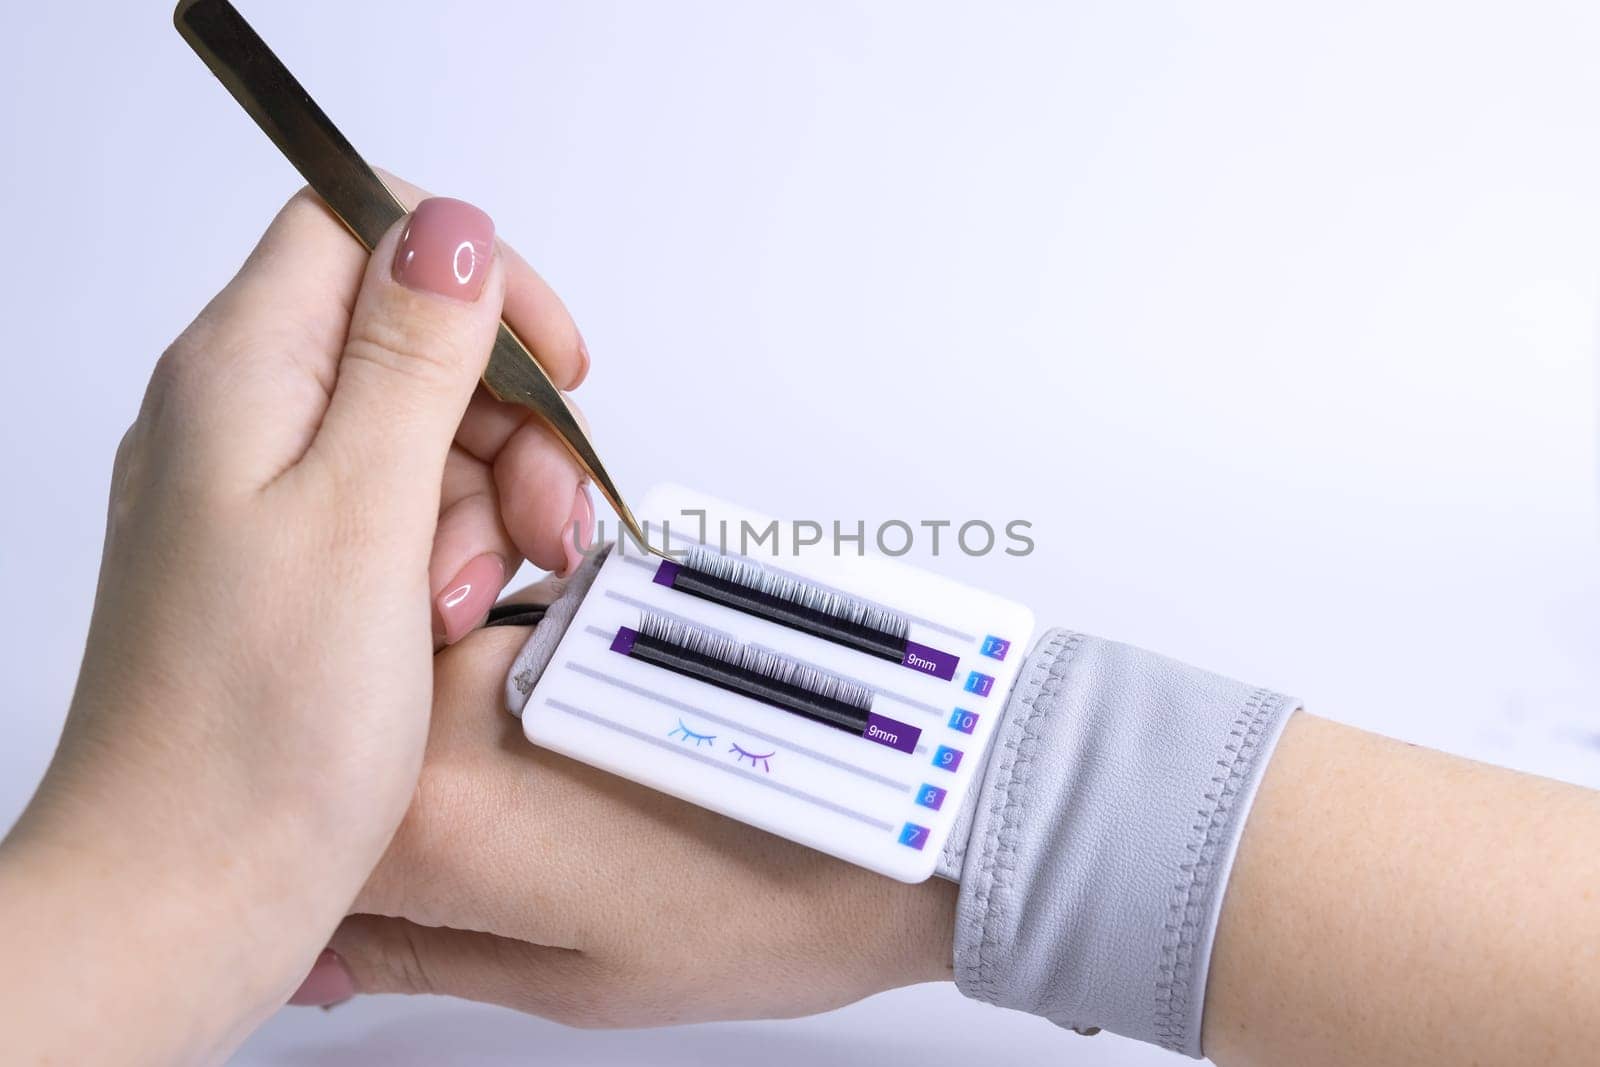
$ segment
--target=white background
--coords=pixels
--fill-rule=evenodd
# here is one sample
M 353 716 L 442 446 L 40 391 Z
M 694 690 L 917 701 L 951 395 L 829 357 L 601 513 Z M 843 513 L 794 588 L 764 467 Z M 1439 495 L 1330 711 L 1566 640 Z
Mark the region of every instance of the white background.
M 1039 550 L 1027 559 L 942 556 L 931 566 L 1033 604 L 1042 619 L 1114 636 L 1305 697 L 1315 711 L 1433 745 L 1600 786 L 1596 331 L 1600 259 L 1600 8 L 1589 2 L 1273 3 L 554 2 L 369 0 L 256 3 L 244 10 L 367 156 L 433 189 L 478 201 L 565 296 L 589 339 L 595 370 L 580 394 L 612 471 L 636 495 L 655 480 L 682 480 L 763 511 L 801 517 L 1031 519 Z M 0 746 L 0 822 L 15 815 L 44 766 L 72 687 L 95 580 L 110 459 L 157 354 L 233 270 L 297 178 L 171 31 L 166 3 L 8 3 L 0 50 L 0 299 L 7 335 L 0 585 L 7 595 L 0 668 L 10 694 Z M 928 986 L 813 1020 L 597 1036 L 451 1001 L 368 999 L 331 1012 L 283 1012 L 239 1054 L 240 1064 L 639 1063 L 1177 1062 L 1107 1036 L 1088 1041 Z

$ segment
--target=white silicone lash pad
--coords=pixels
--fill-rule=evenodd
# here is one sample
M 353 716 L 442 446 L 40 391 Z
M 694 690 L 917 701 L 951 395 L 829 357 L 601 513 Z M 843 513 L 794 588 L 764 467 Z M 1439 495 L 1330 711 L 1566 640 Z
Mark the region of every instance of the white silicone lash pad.
M 677 563 L 646 554 L 633 543 L 615 545 L 523 710 L 524 733 L 542 746 L 905 882 L 926 880 L 977 773 L 1032 634 L 1032 612 L 1020 605 L 879 556 L 835 555 L 829 542 L 796 551 L 796 527 L 670 485 L 649 493 L 641 510 L 654 545 L 668 544 Z

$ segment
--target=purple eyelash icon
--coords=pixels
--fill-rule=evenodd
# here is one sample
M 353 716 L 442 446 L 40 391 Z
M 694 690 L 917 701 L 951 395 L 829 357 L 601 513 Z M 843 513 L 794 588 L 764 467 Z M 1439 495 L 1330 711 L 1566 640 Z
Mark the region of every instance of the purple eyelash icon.
M 753 768 L 758 766 L 765 772 L 770 773 L 770 757 L 775 754 L 775 750 L 764 754 L 753 753 L 744 749 L 736 743 L 732 743 L 728 751 L 736 755 L 736 762 L 742 762 L 747 758 Z
M 696 747 L 713 744 L 716 735 L 701 734 L 691 730 L 679 719 L 675 728 L 669 732 L 668 737 L 681 737 L 684 743 L 693 743 Z

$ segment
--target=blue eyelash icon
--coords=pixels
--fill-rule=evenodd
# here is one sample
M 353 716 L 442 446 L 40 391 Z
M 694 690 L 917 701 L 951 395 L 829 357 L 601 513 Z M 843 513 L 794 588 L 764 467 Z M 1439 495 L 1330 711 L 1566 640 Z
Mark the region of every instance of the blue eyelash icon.
M 738 743 L 733 743 L 728 751 L 736 755 L 736 762 L 741 762 L 748 758 L 753 768 L 758 766 L 765 772 L 770 773 L 770 767 L 769 758 L 775 754 L 775 750 L 764 754 L 753 753 L 743 749 Z
M 681 737 L 684 743 L 692 743 L 697 747 L 712 744 L 715 739 L 715 735 L 700 734 L 687 728 L 680 718 L 675 728 L 669 732 L 668 737 Z

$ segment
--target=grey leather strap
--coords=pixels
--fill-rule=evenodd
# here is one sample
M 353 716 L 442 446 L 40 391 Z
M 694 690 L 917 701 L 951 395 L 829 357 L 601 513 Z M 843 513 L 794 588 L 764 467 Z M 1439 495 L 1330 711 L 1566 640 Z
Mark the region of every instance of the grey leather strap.
M 1216 925 L 1236 848 L 1262 772 L 1296 700 L 1199 670 L 1137 648 L 1059 629 L 1040 638 L 1010 698 L 972 809 L 964 856 L 946 855 L 961 871 L 954 958 L 957 984 L 970 997 L 1044 1017 L 1080 1031 L 1103 1028 L 1198 1058 L 1208 967 Z

